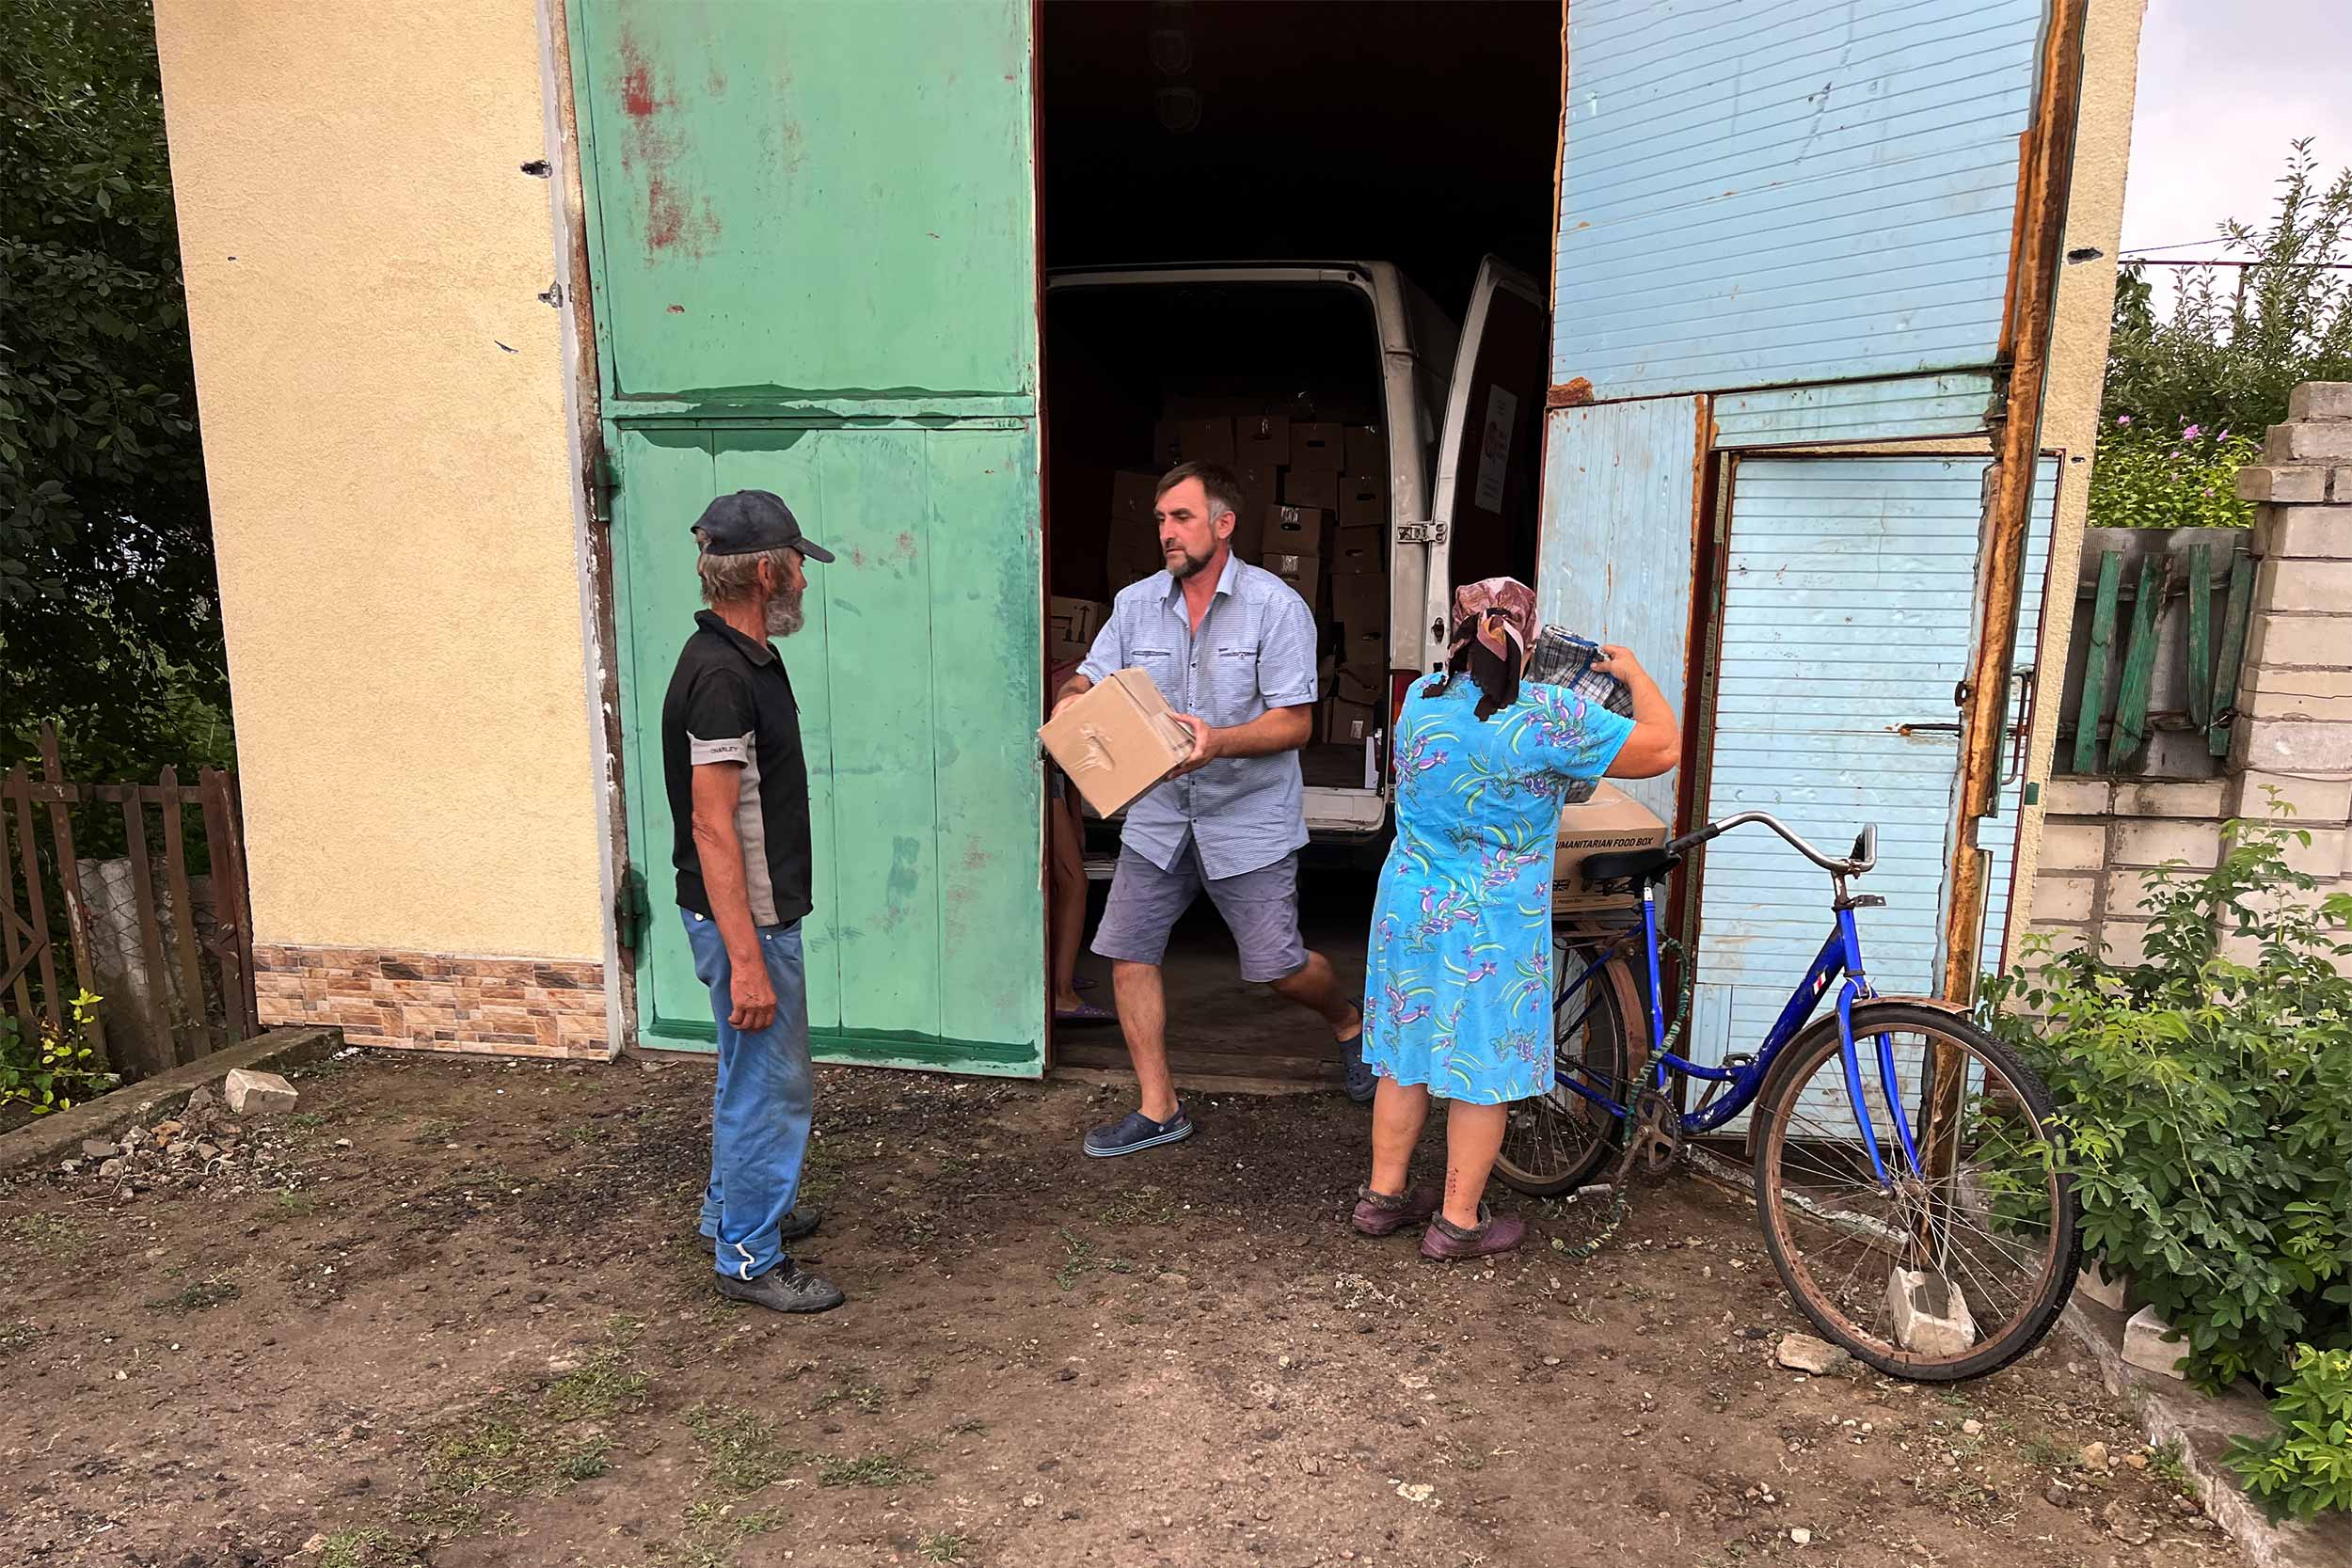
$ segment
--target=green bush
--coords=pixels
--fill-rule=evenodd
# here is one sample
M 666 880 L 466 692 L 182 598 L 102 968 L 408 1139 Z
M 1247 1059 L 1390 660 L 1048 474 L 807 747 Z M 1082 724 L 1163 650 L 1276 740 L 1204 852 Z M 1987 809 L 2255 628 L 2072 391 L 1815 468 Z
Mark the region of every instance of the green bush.
M 2314 880 L 2286 864 L 2286 846 L 2310 835 L 2280 825 L 2232 822 L 2221 864 L 2202 876 L 2169 869 L 2143 903 L 2151 915 L 2143 964 L 2121 967 L 2091 952 L 2054 953 L 2047 938 L 2028 939 L 2027 964 L 1988 988 L 1992 1025 L 2040 1068 L 2059 1104 L 2058 1158 L 2078 1180 L 2087 1242 L 2112 1274 L 2128 1272 L 2151 1304 L 2184 1335 L 2187 1374 L 2209 1387 L 2247 1375 L 2274 1387 L 2289 1378 L 2298 1344 L 2352 1349 L 2352 984 L 2334 964 L 2352 950 L 2352 895 L 2313 902 Z
M 2090 526 L 2169 529 L 2250 526 L 2253 507 L 2236 497 L 2233 480 L 2238 467 L 2259 460 L 2261 443 L 2249 435 L 2187 424 L 2165 432 L 2123 415 L 2100 434 L 2088 502 Z
M 72 999 L 72 1026 L 61 1035 L 39 1024 L 29 1037 L 16 1015 L 0 1013 L 0 1108 L 21 1103 L 37 1117 L 66 1110 L 116 1087 L 119 1078 L 106 1070 L 85 1037 L 101 999 L 84 990 Z
M 2299 1348 L 2294 1376 L 2279 1389 L 2270 1411 L 2281 1431 L 2264 1442 L 2236 1437 L 2224 1459 L 2239 1475 L 2249 1494 L 2262 1503 L 2274 1520 L 2286 1516 L 2308 1519 L 2327 1511 L 2352 1512 L 2352 1351 L 2322 1351 L 2308 1345 Z

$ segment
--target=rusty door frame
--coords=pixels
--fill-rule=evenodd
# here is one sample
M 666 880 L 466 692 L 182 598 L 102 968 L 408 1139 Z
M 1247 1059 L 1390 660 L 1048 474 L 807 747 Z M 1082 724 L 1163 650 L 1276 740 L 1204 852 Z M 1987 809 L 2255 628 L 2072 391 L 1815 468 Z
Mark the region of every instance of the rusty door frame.
M 2032 121 L 2021 149 L 2020 196 L 2002 346 L 2010 351 L 2005 402 L 1994 424 L 1994 465 L 1989 473 L 1981 535 L 1973 653 L 1961 708 L 1961 762 L 1948 836 L 1941 996 L 1958 1006 L 1973 1004 L 1979 977 L 1989 854 L 1976 843 L 1979 823 L 1998 808 L 2000 750 L 2041 441 L 2040 436 L 2080 103 L 2089 0 L 2052 0 Z

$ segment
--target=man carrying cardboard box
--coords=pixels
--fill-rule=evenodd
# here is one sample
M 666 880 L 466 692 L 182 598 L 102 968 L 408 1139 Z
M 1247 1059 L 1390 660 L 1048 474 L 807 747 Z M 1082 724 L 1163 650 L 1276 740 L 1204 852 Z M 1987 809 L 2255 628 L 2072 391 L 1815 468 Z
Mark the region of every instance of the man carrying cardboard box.
M 1360 1010 L 1343 994 L 1327 959 L 1303 947 L 1296 913 L 1297 852 L 1307 842 L 1298 752 L 1310 739 L 1316 696 L 1316 628 L 1305 601 L 1278 577 L 1234 558 L 1230 546 L 1243 497 L 1235 476 L 1213 463 L 1184 463 L 1160 479 L 1154 511 L 1166 569 L 1122 591 L 1081 669 L 1057 692 L 1057 712 L 1121 669 L 1143 669 L 1194 738 L 1194 752 L 1173 775 L 1130 805 L 1110 895 L 1092 950 L 1112 961 L 1116 1007 L 1139 1083 L 1140 1107 L 1120 1121 L 1089 1131 L 1083 1145 L 1089 1157 L 1114 1157 L 1180 1141 L 1195 1125 L 1176 1098 L 1166 1058 L 1166 1002 L 1160 965 L 1171 927 L 1204 888 L 1236 939 L 1244 976 L 1322 1016 L 1359 1072 Z

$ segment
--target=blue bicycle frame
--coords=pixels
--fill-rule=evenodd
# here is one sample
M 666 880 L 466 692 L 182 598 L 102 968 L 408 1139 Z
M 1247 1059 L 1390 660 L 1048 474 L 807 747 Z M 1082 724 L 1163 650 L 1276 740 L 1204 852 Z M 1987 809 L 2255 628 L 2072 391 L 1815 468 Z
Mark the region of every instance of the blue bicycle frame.
M 1724 1093 L 1678 1117 L 1684 1134 L 1709 1132 L 1738 1117 L 1752 1104 L 1779 1053 L 1800 1033 L 1831 986 L 1843 979 L 1836 1000 L 1844 1083 L 1852 1115 L 1878 1186 L 1883 1193 L 1893 1186 L 1865 1100 L 1860 1055 L 1851 1022 L 1853 1006 L 1877 995 L 1867 977 L 1853 909 L 1839 899 L 1834 927 L 1752 1059 L 1737 1067 L 1707 1067 L 1668 1050 L 1662 1003 L 1658 921 L 1654 886 L 1644 882 L 1641 924 L 1647 962 L 1649 1059 L 1653 1088 L 1666 1090 L 1670 1073 L 1727 1085 Z M 1902 1102 L 1890 1036 L 1880 1035 L 1873 1041 L 1883 1091 L 1909 1175 L 1919 1176 L 1924 1171 Z M 1556 1073 L 1555 1081 L 1621 1121 L 1631 1119 L 1631 1109 L 1565 1070 Z M 1615 957 L 1624 938 L 1609 943 L 1575 981 L 1563 987 L 1555 1000 L 1555 1017 Z M 1597 989 L 1571 1028 L 1581 1025 L 1598 1003 Z

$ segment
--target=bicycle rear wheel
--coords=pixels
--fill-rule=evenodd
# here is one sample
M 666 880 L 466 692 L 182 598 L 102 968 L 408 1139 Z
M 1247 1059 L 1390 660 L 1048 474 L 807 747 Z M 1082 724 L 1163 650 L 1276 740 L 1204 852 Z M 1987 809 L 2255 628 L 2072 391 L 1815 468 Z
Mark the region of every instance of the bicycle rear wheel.
M 2030 1351 L 2058 1321 L 2080 1265 L 2079 1206 L 2073 1180 L 2054 1166 L 2052 1098 L 2037 1074 L 2009 1049 L 1953 1013 L 1917 1004 L 1867 1003 L 1852 1010 L 1864 1100 L 1890 1182 L 1876 1182 L 1847 1088 L 1836 1019 L 1821 1019 L 1785 1050 L 1759 1094 L 1755 1115 L 1755 1185 L 1769 1250 L 1796 1304 L 1824 1335 L 1882 1372 L 1918 1381 L 1955 1381 L 1988 1374 Z M 1905 1157 L 1886 1098 L 1877 1042 L 1883 1036 L 1892 1053 L 1902 1107 L 1924 1168 L 1915 1171 Z
M 1569 1077 L 1627 1104 L 1631 1075 L 1631 1022 L 1643 1016 L 1640 990 L 1621 951 L 1577 990 L 1567 990 L 1603 953 L 1610 939 L 1605 933 L 1565 932 L 1555 936 L 1552 956 L 1554 991 L 1555 1083 L 1546 1095 L 1512 1103 L 1494 1173 L 1515 1190 L 1534 1196 L 1560 1196 L 1593 1180 L 1611 1155 L 1618 1131 L 1615 1117 L 1556 1081 Z

